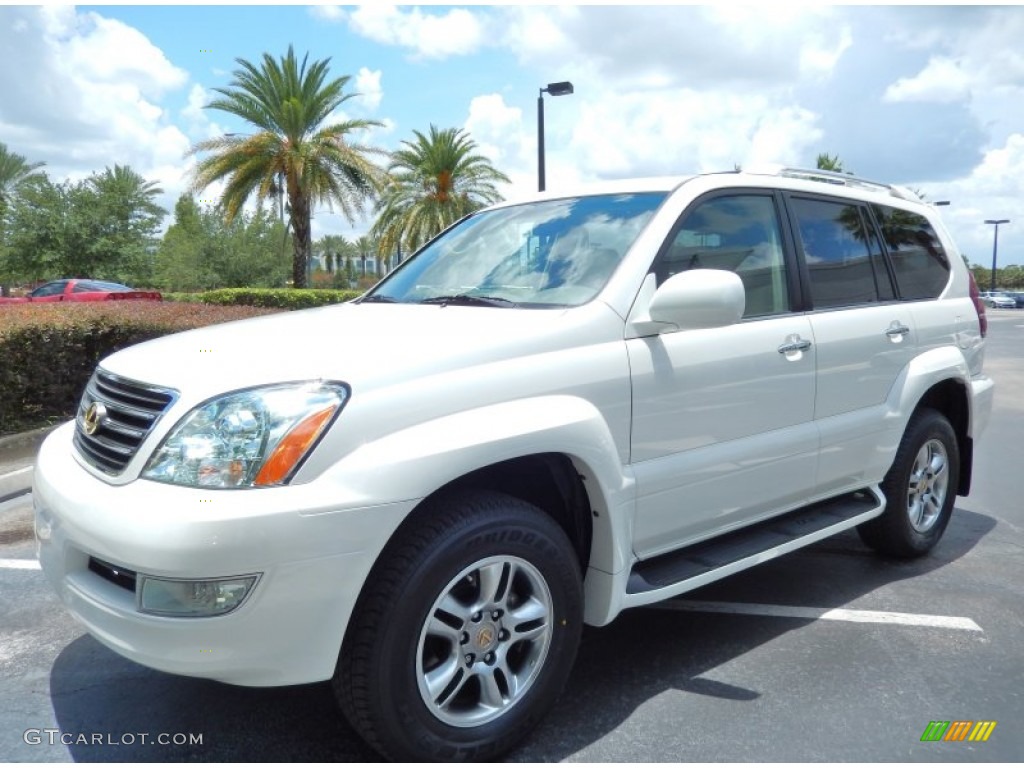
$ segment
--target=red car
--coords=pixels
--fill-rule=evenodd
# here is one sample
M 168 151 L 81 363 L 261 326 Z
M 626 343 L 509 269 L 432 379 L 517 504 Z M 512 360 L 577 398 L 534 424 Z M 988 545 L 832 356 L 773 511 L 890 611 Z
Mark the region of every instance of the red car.
M 25 297 L 0 297 L 0 304 L 69 301 L 98 301 L 132 299 L 162 300 L 161 293 L 153 291 L 137 291 L 121 284 L 99 280 L 83 279 L 63 279 L 48 282 L 36 288 Z

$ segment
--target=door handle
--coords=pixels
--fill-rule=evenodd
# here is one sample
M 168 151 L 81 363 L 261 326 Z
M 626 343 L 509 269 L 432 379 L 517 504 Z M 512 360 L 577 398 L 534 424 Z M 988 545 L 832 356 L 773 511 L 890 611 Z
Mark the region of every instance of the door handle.
M 910 328 L 902 324 L 898 324 L 894 322 L 886 331 L 886 335 L 892 338 L 906 335 L 910 333 Z
M 786 354 L 796 352 L 803 352 L 810 348 L 812 344 L 811 341 L 797 338 L 782 344 L 778 348 L 778 352 L 781 354 Z

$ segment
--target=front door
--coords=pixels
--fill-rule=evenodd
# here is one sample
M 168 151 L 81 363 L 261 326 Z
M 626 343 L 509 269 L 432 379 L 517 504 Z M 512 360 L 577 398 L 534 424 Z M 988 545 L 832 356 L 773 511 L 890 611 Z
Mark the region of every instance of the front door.
M 633 387 L 631 460 L 637 481 L 637 509 L 634 526 L 634 548 L 639 557 L 646 558 L 800 505 L 814 486 L 819 438 L 814 422 L 816 348 L 807 316 L 791 310 L 792 276 L 785 259 L 777 202 L 772 192 L 718 194 L 698 201 L 683 215 L 652 268 L 659 283 L 678 272 L 696 267 L 733 270 L 745 284 L 746 310 L 740 323 L 725 328 L 681 331 L 627 340 Z

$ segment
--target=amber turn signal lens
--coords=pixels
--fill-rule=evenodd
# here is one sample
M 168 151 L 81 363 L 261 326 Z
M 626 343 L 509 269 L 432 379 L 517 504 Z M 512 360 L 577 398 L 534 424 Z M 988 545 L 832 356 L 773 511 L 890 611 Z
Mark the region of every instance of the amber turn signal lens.
M 275 485 L 282 483 L 319 435 L 338 407 L 331 405 L 309 416 L 300 422 L 283 437 L 259 471 L 253 483 L 257 486 Z

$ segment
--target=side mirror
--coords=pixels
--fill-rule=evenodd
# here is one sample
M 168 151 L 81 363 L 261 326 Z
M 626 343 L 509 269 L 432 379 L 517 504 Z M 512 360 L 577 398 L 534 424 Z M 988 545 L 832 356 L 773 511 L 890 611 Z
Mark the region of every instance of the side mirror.
M 633 324 L 640 332 L 656 332 L 712 328 L 729 326 L 739 321 L 745 309 L 745 290 L 741 279 L 732 271 L 709 269 L 694 269 L 674 275 L 657 288 L 648 305 L 648 317 L 636 319 Z

